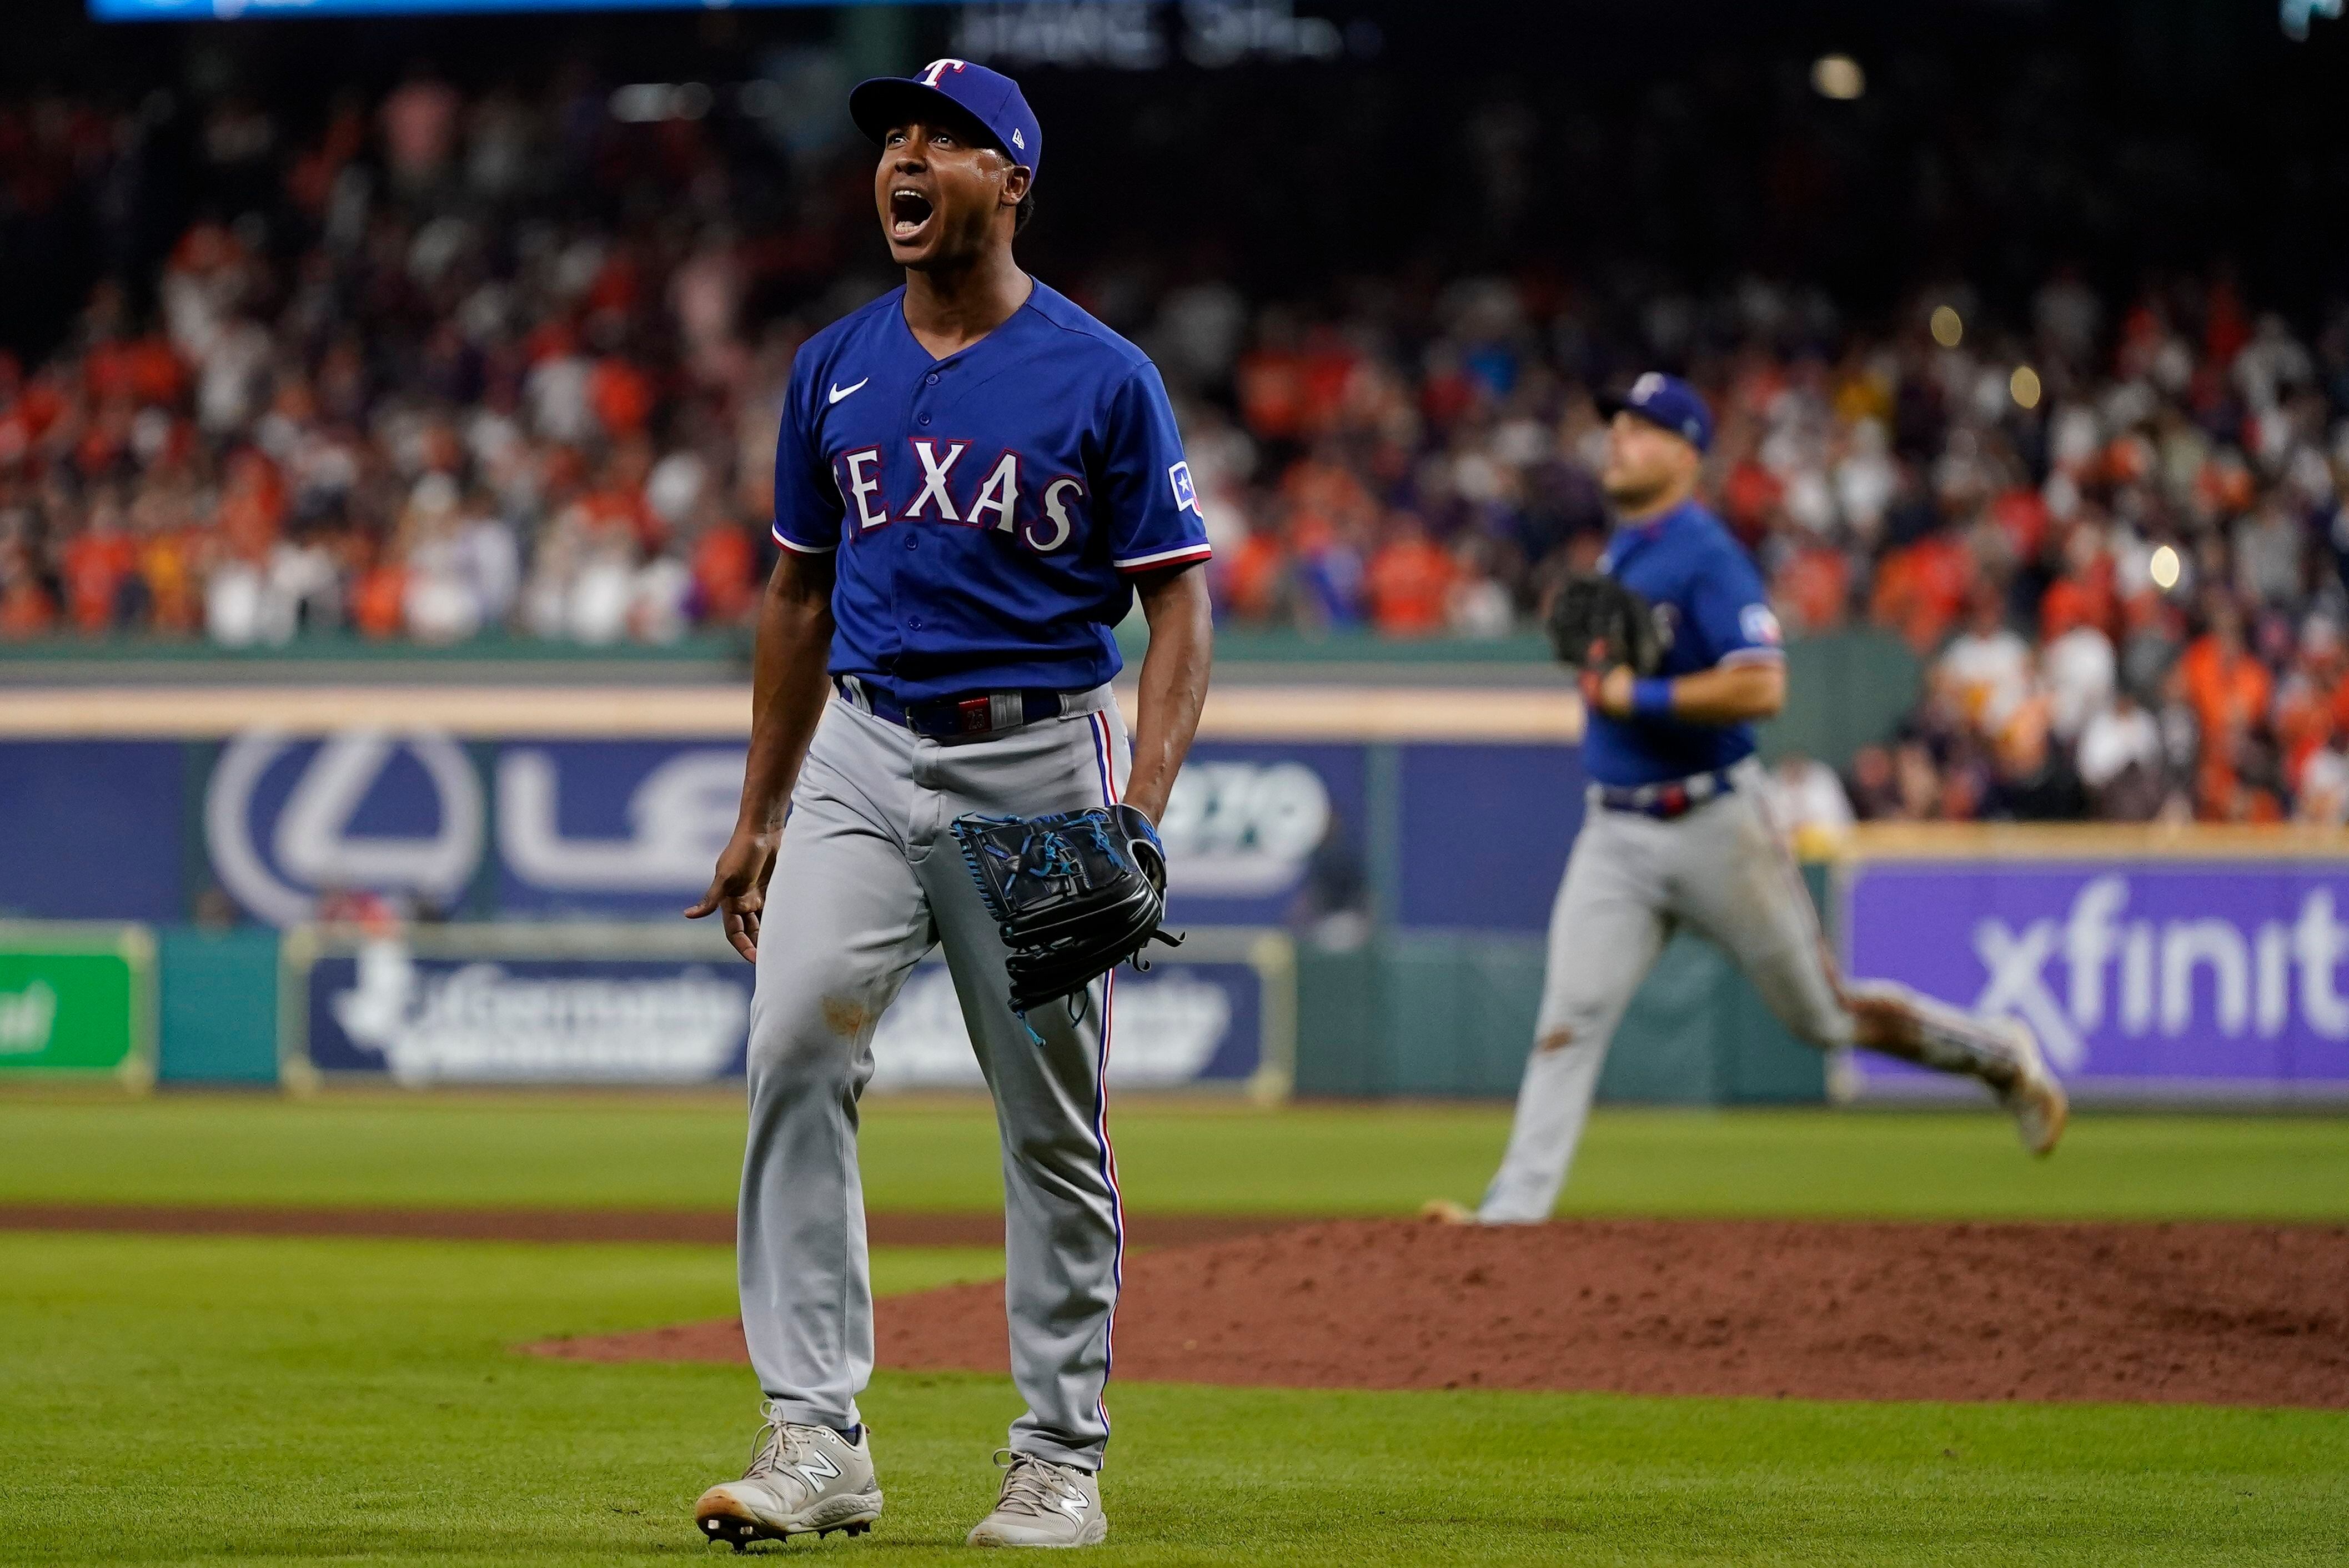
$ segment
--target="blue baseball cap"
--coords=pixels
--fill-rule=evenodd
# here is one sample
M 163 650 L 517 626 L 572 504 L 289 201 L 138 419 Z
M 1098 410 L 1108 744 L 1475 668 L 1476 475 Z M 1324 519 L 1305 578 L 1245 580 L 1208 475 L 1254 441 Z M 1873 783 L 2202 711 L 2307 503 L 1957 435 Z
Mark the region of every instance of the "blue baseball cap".
M 1601 396 L 1596 402 L 1600 413 L 1610 418 L 1619 412 L 1629 412 L 1689 441 L 1701 454 L 1709 449 L 1714 424 L 1709 407 L 1693 387 L 1681 378 L 1651 370 L 1640 375 L 1622 396 Z
M 955 58 L 933 60 L 911 77 L 874 77 L 860 83 L 849 96 L 852 120 L 874 142 L 882 142 L 891 129 L 949 105 L 961 119 L 974 120 L 1014 162 L 1029 168 L 1032 180 L 1040 168 L 1041 128 L 1015 80 L 981 65 Z

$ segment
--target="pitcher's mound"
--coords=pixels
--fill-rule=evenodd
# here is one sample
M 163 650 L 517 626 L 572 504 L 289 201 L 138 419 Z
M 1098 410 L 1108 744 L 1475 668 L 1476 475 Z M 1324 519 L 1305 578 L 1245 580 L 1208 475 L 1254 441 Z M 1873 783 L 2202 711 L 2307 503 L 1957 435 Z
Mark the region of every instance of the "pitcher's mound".
M 1116 1376 L 1142 1379 L 1289 1387 L 1582 1389 L 1636 1393 L 1885 1399 L 2120 1400 L 2349 1408 L 2349 1228 L 2221 1225 L 2025 1225 L 1586 1220 L 1506 1229 L 1373 1220 L 1336 1222 L 1129 1256 L 1115 1332 Z M 885 1299 L 876 1305 L 879 1364 L 900 1368 L 1007 1369 L 1002 1284 L 991 1282 Z M 728 1321 L 533 1346 L 543 1354 L 601 1359 L 743 1359 L 740 1325 Z

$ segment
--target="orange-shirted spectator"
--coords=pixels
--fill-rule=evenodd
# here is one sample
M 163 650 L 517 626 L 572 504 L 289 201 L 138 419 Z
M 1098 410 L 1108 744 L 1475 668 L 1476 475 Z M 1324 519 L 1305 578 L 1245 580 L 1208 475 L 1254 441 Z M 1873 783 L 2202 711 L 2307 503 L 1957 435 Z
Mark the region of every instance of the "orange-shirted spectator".
M 1250 433 L 1262 439 L 1293 439 L 1304 433 L 1306 394 L 1303 359 L 1295 325 L 1284 314 L 1271 311 L 1262 319 L 1257 344 L 1241 356 L 1234 366 L 1234 383 L 1242 421 Z
M 650 450 L 641 442 L 633 442 L 614 452 L 595 486 L 580 497 L 579 504 L 585 538 L 594 542 L 618 542 L 624 535 L 630 546 L 655 554 L 667 543 L 667 521 L 646 500 L 645 490 L 651 466 Z
M 355 552 L 355 560 L 365 562 L 353 573 L 349 593 L 349 612 L 352 624 L 363 635 L 378 639 L 396 636 L 403 630 L 408 583 L 407 573 L 396 562 L 375 558 L 377 554 L 370 545 Z
M 223 547 L 237 557 L 257 562 L 264 558 L 278 537 L 286 505 L 285 493 L 274 465 L 258 452 L 247 450 L 232 459 L 219 505 L 220 532 Z
M 587 387 L 588 402 L 605 433 L 616 440 L 642 436 L 656 405 L 653 382 L 641 367 L 620 356 L 608 356 L 596 362 L 589 374 Z
M 2050 521 L 2046 503 L 2037 489 L 2028 486 L 2012 486 L 2002 491 L 1992 502 L 1989 510 L 1991 520 L 2005 538 L 2012 560 L 2027 561 L 2036 556 L 2042 548 Z
M 1722 514 L 1742 539 L 1756 539 L 1766 530 L 1771 515 L 1784 499 L 1785 484 L 1762 463 L 1749 457 L 1733 466 L 1723 483 L 1721 496 Z
M 1234 371 L 1241 418 L 1250 432 L 1262 439 L 1294 438 L 1303 428 L 1305 403 L 1303 379 L 1298 356 L 1291 351 L 1267 346 L 1243 356 Z
M 1810 634 L 1834 630 L 1844 624 L 1850 594 L 1851 559 L 1845 552 L 1822 545 L 1812 545 L 1795 551 L 1776 573 L 1772 594 L 1779 614 L 1797 634 Z
M 2245 648 L 2240 619 L 2230 603 L 2214 600 L 2209 632 L 2190 644 L 2178 662 L 2181 689 L 2205 735 L 2240 734 L 2260 723 L 2269 710 L 2273 685 L 2265 666 Z
M 1344 531 L 1360 532 L 1376 524 L 1379 506 L 1359 476 L 1342 461 L 1326 460 L 1318 451 L 1315 457 L 1294 462 L 1282 476 L 1280 490 L 1285 499 L 1296 511 L 1323 518 Z
M 1962 542 L 1945 532 L 1930 534 L 1894 552 L 1881 563 L 1871 597 L 1870 616 L 1875 624 L 1899 633 L 1920 655 L 1930 655 L 1948 634 L 1967 601 L 1976 573 L 1972 558 Z
M 55 608 L 32 569 L 27 554 L 20 545 L 0 548 L 0 638 L 23 639 L 44 635 L 55 623 Z
M 1270 621 L 1280 606 L 1288 556 L 1278 534 L 1270 528 L 1252 531 L 1225 564 L 1222 578 L 1226 599 L 1232 612 L 1247 621 Z
M 756 550 L 749 531 L 727 520 L 704 528 L 694 542 L 690 564 L 695 587 L 706 618 L 727 624 L 745 620 L 758 597 Z
M 1448 594 L 1457 570 L 1452 557 L 1428 537 L 1424 525 L 1415 515 L 1399 513 L 1390 525 L 1388 539 L 1372 555 L 1367 566 L 1366 583 L 1371 620 L 1379 631 L 1392 635 L 1427 635 L 1444 630 L 1448 621 Z
M 2088 625 L 2110 634 L 2119 622 L 2119 609 L 2115 583 L 2116 571 L 2109 554 L 2099 553 L 2085 567 L 2067 573 L 2051 583 L 2041 600 L 2041 639 L 2050 642 L 2075 626 Z
M 140 338 L 109 338 L 92 345 L 84 363 L 84 378 L 91 396 L 102 401 L 122 397 L 138 406 L 171 406 L 178 401 L 186 386 L 186 375 L 168 342 L 154 335 Z
M 2239 616 L 2224 599 L 2213 598 L 2209 631 L 2188 646 L 2174 674 L 2178 694 L 2193 711 L 2201 733 L 2201 755 L 2197 775 L 2198 812 L 2207 818 L 2230 820 L 2254 820 L 2258 809 L 2240 784 L 2237 759 L 2249 735 L 2267 718 L 2272 697 L 2272 682 L 2264 665 L 2245 648 Z
M 122 528 L 119 501 L 104 497 L 94 506 L 83 529 L 59 552 L 58 562 L 70 620 L 78 631 L 93 634 L 106 632 L 114 623 L 125 589 L 138 565 L 137 542 Z
M 1335 329 L 1321 325 L 1309 333 L 1298 366 L 1301 400 L 1300 423 L 1309 433 L 1322 433 L 1335 426 L 1350 383 L 1360 359 L 1355 350 Z

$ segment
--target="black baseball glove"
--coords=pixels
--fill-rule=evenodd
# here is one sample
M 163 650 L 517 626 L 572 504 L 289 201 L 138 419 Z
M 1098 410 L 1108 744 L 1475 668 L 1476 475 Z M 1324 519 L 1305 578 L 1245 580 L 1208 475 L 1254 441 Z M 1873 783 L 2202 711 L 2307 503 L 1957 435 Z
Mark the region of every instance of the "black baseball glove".
M 1073 993 L 1126 959 L 1145 969 L 1140 952 L 1153 938 L 1172 945 L 1181 941 L 1160 928 L 1164 913 L 1165 861 L 1164 850 L 1146 815 L 1121 804 L 1030 819 L 964 816 L 951 829 L 1007 946 L 1011 1005 L 1016 1014 Z
M 1653 675 L 1664 653 L 1651 606 L 1638 593 L 1607 576 L 1578 573 L 1565 581 L 1553 599 L 1545 626 L 1559 661 L 1577 669 L 1601 674 L 1617 665 L 1628 665 L 1638 676 Z

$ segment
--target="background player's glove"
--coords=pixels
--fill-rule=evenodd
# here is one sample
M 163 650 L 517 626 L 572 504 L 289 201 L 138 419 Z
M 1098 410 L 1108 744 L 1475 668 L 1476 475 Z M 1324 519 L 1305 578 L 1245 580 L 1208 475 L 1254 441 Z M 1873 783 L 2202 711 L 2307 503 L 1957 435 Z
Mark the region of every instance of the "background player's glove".
M 964 816 L 951 829 L 1008 948 L 1011 1006 L 1022 1016 L 1036 1006 L 1072 994 L 1127 958 L 1146 968 L 1138 954 L 1153 938 L 1172 944 L 1181 940 L 1159 929 L 1164 914 L 1165 856 L 1149 819 L 1135 808 L 1121 804 L 1031 819 Z
M 1660 665 L 1663 651 L 1651 608 L 1639 593 L 1606 575 L 1578 573 L 1565 580 L 1551 604 L 1545 628 L 1560 662 L 1578 670 L 1599 675 L 1618 665 L 1629 665 L 1636 676 L 1652 676 Z

